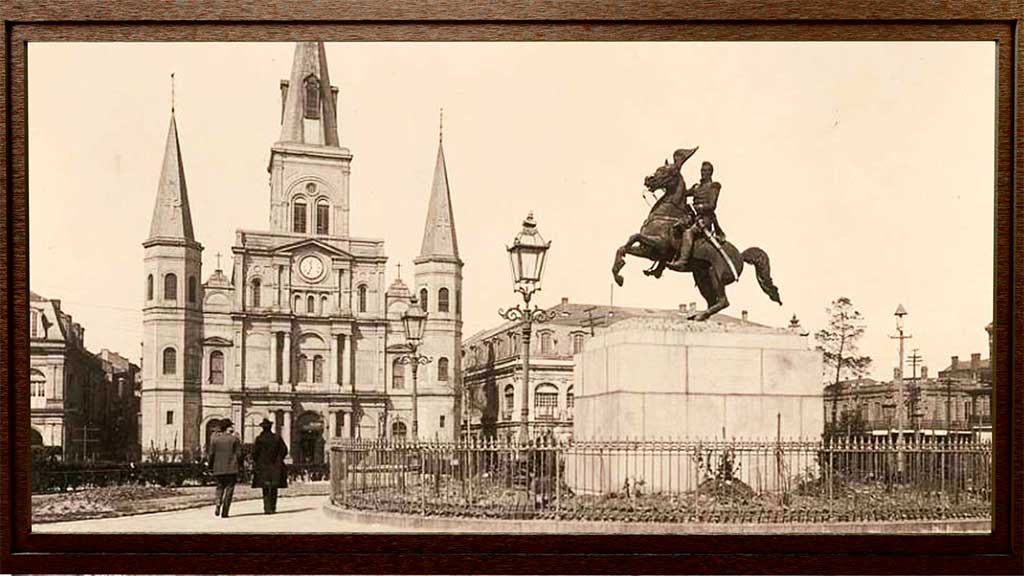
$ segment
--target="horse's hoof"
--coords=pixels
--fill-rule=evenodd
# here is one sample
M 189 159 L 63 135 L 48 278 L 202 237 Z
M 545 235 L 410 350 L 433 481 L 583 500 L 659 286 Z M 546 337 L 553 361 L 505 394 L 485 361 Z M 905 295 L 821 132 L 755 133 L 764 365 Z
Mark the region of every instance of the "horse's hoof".
M 614 274 L 614 279 L 617 285 L 621 287 L 623 284 L 624 280 L 622 276 L 618 274 Z

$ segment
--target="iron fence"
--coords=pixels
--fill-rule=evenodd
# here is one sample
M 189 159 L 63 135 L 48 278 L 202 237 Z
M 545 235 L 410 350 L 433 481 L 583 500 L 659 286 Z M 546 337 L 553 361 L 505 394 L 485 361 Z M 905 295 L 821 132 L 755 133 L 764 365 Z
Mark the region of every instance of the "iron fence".
M 562 442 L 548 437 L 527 444 L 473 440 L 456 443 L 391 440 L 339 440 L 331 447 L 331 490 L 333 502 L 347 508 L 441 516 L 646 521 L 767 522 L 884 520 L 990 516 L 991 445 L 958 438 L 898 443 L 885 439 L 836 438 L 822 441 L 789 440 L 763 441 L 662 441 Z

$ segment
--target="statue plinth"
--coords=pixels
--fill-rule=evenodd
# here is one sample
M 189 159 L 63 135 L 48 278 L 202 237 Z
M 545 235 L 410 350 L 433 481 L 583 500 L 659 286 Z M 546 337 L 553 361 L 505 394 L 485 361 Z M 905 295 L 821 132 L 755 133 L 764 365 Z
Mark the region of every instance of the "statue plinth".
M 821 353 L 808 348 L 807 338 L 796 332 L 744 323 L 695 322 L 681 319 L 632 318 L 610 326 L 607 331 L 590 339 L 581 353 L 576 356 L 575 377 L 574 439 L 581 440 L 659 440 L 740 439 L 799 438 L 817 439 L 824 430 Z

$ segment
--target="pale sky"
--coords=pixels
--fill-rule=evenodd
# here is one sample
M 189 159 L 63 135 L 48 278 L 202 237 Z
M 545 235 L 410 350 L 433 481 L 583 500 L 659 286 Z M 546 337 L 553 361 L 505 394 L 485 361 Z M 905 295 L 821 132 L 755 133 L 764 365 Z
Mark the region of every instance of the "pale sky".
M 751 321 L 783 327 L 794 313 L 811 332 L 823 327 L 828 302 L 846 295 L 864 315 L 868 326 L 861 351 L 874 357 L 873 377 L 888 379 L 897 360 L 893 311 L 900 302 L 907 308 L 906 330 L 933 373 L 948 365 L 950 355 L 988 354 L 984 326 L 992 319 L 994 175 L 995 44 L 983 42 L 813 43 L 334 43 L 326 46 L 332 83 L 340 87 L 340 140 L 352 151 L 351 228 L 354 236 L 386 239 L 389 284 L 400 261 L 407 281 L 420 246 L 438 139 L 438 110 L 444 108 L 444 147 L 464 274 L 464 335 L 501 323 L 496 310 L 515 304 L 505 249 L 531 209 L 552 249 L 538 304 L 610 302 L 614 250 L 641 226 L 649 208 L 641 194 L 643 180 L 677 148 L 701 147 L 682 169 L 688 184 L 698 181 L 701 161 L 712 161 L 722 189 L 717 215 L 739 250 L 755 245 L 767 250 L 784 307 L 761 294 L 751 268 L 728 291 L 734 317 L 748 309 Z M 289 77 L 293 43 L 66 43 L 29 45 L 30 286 L 33 291 L 57 299 L 85 328 L 88 349 L 111 348 L 138 361 L 142 337 L 143 249 L 156 192 L 171 104 L 170 75 L 176 73 L 176 114 L 196 237 L 204 246 L 204 279 L 214 271 L 218 251 L 227 265 L 235 229 L 268 229 L 269 205 L 267 162 L 280 128 L 280 80 Z M 648 262 L 629 258 L 623 288 L 614 288 L 614 304 L 666 308 L 701 300 L 690 276 L 667 272 L 660 281 L 641 275 Z

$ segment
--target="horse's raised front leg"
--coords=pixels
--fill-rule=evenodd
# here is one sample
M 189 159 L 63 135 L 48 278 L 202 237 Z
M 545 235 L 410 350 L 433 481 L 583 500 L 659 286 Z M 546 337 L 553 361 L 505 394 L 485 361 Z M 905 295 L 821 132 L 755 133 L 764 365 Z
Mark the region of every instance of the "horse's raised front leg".
M 625 256 L 634 244 L 640 239 L 641 235 L 639 234 L 632 234 L 629 238 L 624 245 L 623 245 L 616 250 L 615 258 L 612 269 L 614 279 L 617 285 L 621 287 L 624 283 L 624 279 L 619 272 L 625 266 Z
M 661 277 L 664 270 L 667 264 L 662 260 L 658 260 L 649 268 L 643 271 L 644 274 L 648 276 L 652 276 L 656 279 Z

